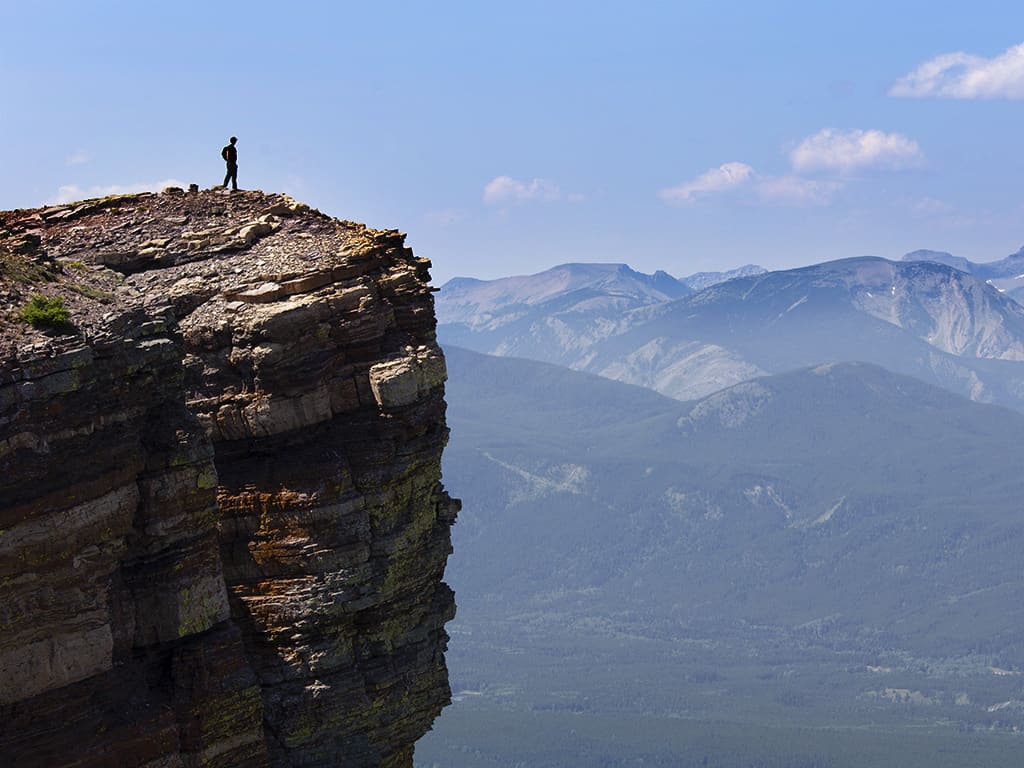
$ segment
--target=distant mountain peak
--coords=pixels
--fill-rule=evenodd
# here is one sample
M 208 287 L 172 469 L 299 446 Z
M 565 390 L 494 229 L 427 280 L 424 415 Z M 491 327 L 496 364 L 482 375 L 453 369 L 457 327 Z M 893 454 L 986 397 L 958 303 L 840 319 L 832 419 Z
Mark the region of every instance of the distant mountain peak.
M 1024 361 L 1024 308 L 1005 296 L 983 279 L 950 265 L 934 261 L 890 261 L 876 256 L 847 258 L 796 269 L 770 273 L 747 282 L 719 286 L 721 295 L 741 294 L 744 302 L 767 302 L 766 311 L 788 312 L 806 301 L 803 297 L 819 295 L 819 301 L 832 302 L 835 308 L 844 305 L 907 331 L 936 349 L 962 357 Z M 827 300 L 823 291 L 831 292 Z
M 901 260 L 905 262 L 922 261 L 943 264 L 960 270 L 969 273 L 974 273 L 976 265 L 966 258 L 954 256 L 948 252 L 923 249 L 919 249 L 904 255 Z
M 758 265 L 748 264 L 735 269 L 718 272 L 699 272 L 681 279 L 683 283 L 695 291 L 699 291 L 717 284 L 737 278 L 754 276 L 766 273 L 768 270 Z
M 557 311 L 589 310 L 611 303 L 620 311 L 676 299 L 691 293 L 691 289 L 661 269 L 652 275 L 636 271 L 624 263 L 594 263 L 572 262 L 559 265 L 533 275 L 515 276 L 484 281 L 467 278 L 455 278 L 442 285 L 437 304 L 437 312 L 440 323 L 459 323 L 486 317 L 488 322 L 503 322 L 513 317 L 517 318 L 537 307 L 557 307 Z
M 924 261 L 945 264 L 985 280 L 1002 293 L 1018 303 L 1024 304 L 1024 245 L 1019 250 L 999 260 L 982 263 L 974 262 L 964 258 L 953 256 L 947 252 L 922 249 L 911 252 L 903 256 L 902 261 Z

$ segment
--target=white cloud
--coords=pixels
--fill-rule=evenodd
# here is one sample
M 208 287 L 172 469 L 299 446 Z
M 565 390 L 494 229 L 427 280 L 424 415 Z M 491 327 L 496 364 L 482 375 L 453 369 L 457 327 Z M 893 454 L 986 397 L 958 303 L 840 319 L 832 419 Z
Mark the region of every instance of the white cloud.
M 964 99 L 978 99 L 995 98 L 1024 99 L 1024 44 L 1018 44 L 997 57 L 989 59 L 961 52 L 942 54 L 923 63 L 911 72 L 898 80 L 889 91 L 889 96 L 914 98 L 937 97 Z
M 844 189 L 849 181 L 846 174 L 859 169 L 895 169 L 919 166 L 925 159 L 918 143 L 901 134 L 872 130 L 839 131 L 824 129 L 805 139 L 789 154 L 793 173 L 779 176 L 762 175 L 746 163 L 733 161 L 708 170 L 696 178 L 658 192 L 665 203 L 686 205 L 713 195 L 729 193 L 741 199 L 769 204 L 801 206 L 830 204 L 837 193 Z
M 864 168 L 898 169 L 916 166 L 923 162 L 924 155 L 916 142 L 898 133 L 887 133 L 877 130 L 862 130 L 838 131 L 824 129 L 816 134 L 803 140 L 790 154 L 791 165 L 798 172 L 828 171 L 844 173 Z
M 759 179 L 757 183 L 758 197 L 767 202 L 792 205 L 826 205 L 831 202 L 832 196 L 842 188 L 842 184 L 834 181 L 823 181 L 807 179 L 796 176 L 789 175 L 781 177 L 770 177 Z
M 545 179 L 535 178 L 528 182 L 520 181 L 507 176 L 498 176 L 490 181 L 484 189 L 483 198 L 486 204 L 520 203 L 534 201 L 549 201 L 561 199 L 562 194 L 557 184 Z
M 685 204 L 692 202 L 700 196 L 710 193 L 722 192 L 740 187 L 751 181 L 754 176 L 754 168 L 742 162 L 730 162 L 707 171 L 691 181 L 660 191 L 660 196 L 665 202 Z
M 730 162 L 710 170 L 693 180 L 660 192 L 661 197 L 666 203 L 686 204 L 715 193 L 723 193 L 741 190 L 752 190 L 761 202 L 786 205 L 824 205 L 830 203 L 834 194 L 844 186 L 839 182 L 808 179 L 792 175 L 779 177 L 761 176 L 749 165 L 739 162 Z
M 102 197 L 110 195 L 139 193 L 144 192 L 158 192 L 167 187 L 179 187 L 187 190 L 188 183 L 175 179 L 167 179 L 159 182 L 122 185 L 96 186 L 85 188 L 74 185 L 64 185 L 59 188 L 54 198 L 48 201 L 48 204 L 61 204 L 83 199 Z

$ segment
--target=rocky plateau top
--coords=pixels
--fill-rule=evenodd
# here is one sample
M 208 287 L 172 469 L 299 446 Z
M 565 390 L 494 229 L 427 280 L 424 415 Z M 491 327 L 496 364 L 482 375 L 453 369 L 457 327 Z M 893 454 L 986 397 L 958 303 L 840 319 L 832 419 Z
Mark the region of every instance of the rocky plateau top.
M 0 764 L 24 766 L 412 766 L 413 745 L 449 700 L 444 623 L 454 615 L 454 596 L 442 581 L 457 504 L 442 489 L 440 459 L 446 440 L 443 355 L 437 345 L 428 260 L 414 257 L 401 234 L 337 220 L 279 194 L 169 189 L 160 194 L 117 196 L 46 208 L 0 212 Z M 61 307 L 65 315 L 32 316 L 29 306 Z

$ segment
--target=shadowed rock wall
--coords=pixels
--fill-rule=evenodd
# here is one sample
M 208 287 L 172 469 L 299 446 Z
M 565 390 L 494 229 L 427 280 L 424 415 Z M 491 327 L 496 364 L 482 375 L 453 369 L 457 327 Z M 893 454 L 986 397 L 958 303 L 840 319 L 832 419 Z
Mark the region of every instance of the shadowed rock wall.
M 60 766 L 411 765 L 412 746 L 448 701 L 444 623 L 454 615 L 453 593 L 441 582 L 457 506 L 441 487 L 440 458 L 446 439 L 443 392 L 444 360 L 436 344 L 427 260 L 414 258 L 402 235 L 331 219 L 282 195 L 172 191 L 0 214 L 0 758 L 4 764 Z M 71 326 L 41 331 L 16 317 L 32 292 L 64 298 Z

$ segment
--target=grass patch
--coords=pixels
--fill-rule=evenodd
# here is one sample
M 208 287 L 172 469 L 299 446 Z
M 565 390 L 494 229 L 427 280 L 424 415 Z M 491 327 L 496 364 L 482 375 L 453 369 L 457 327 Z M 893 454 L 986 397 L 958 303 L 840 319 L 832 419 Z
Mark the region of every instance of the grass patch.
M 108 304 L 114 302 L 114 294 L 91 286 L 78 284 L 68 284 L 68 288 L 78 294 L 97 301 L 104 304 Z
M 33 294 L 29 301 L 20 311 L 20 316 L 24 321 L 37 328 L 60 330 L 70 328 L 70 314 L 64 303 L 63 298 L 59 296 L 53 297 L 48 297 L 42 294 Z
M 33 284 L 43 282 L 51 282 L 56 279 L 56 273 L 52 264 L 42 263 L 35 259 L 26 257 L 0 250 L 0 278 L 6 277 L 15 282 L 25 284 Z

